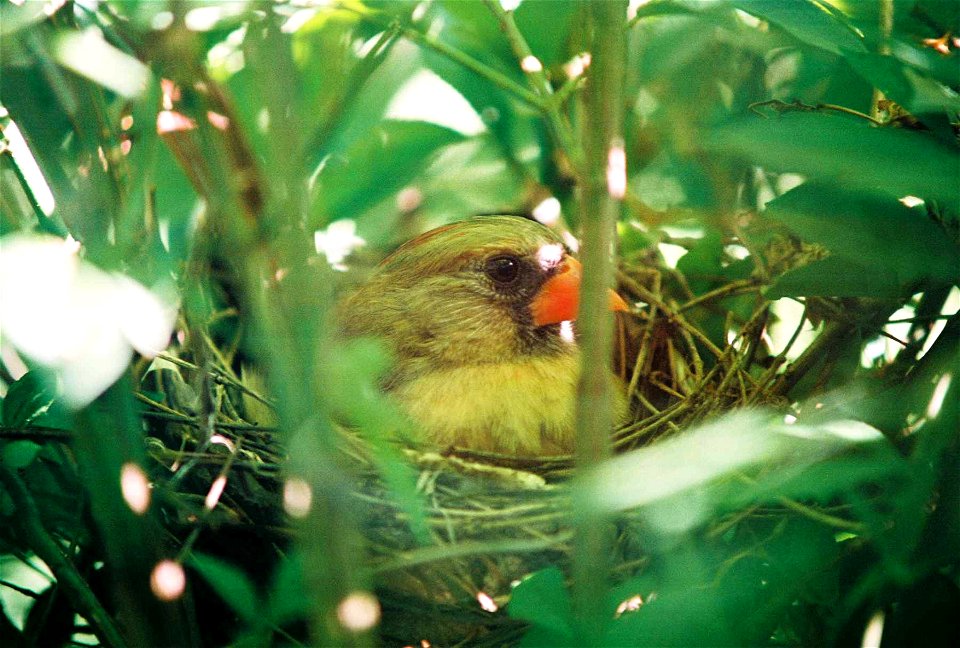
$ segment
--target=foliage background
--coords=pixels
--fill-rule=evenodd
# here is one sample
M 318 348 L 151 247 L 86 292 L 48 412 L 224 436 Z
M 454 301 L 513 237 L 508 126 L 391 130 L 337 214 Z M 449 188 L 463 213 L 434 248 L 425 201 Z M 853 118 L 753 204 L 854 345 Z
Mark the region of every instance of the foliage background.
M 672 301 L 703 334 L 696 347 L 735 348 L 750 379 L 769 383 L 773 412 L 731 415 L 577 473 L 569 525 L 616 522 L 644 559 L 612 574 L 598 552 L 575 553 L 583 577 L 569 589 L 566 554 L 515 587 L 506 612 L 473 611 L 509 634 L 461 634 L 464 643 L 652 645 L 871 643 L 956 644 L 960 547 L 958 443 L 958 117 L 960 7 L 949 0 L 655 0 L 623 6 L 614 24 L 598 21 L 597 3 L 524 1 L 515 9 L 474 1 L 27 2 L 0 6 L 3 139 L 0 204 L 3 265 L 3 399 L 0 475 L 0 634 L 23 646 L 98 642 L 110 645 L 418 642 L 430 635 L 397 637 L 344 617 L 344 600 L 368 609 L 391 580 L 362 541 L 363 515 L 350 495 L 357 478 L 341 454 L 329 413 L 345 410 L 367 430 L 380 476 L 415 530 L 428 504 L 410 466 L 385 438 L 399 423 L 369 386 L 387 361 L 374 346 L 340 346 L 325 333 L 325 316 L 336 295 L 397 244 L 430 227 L 478 213 L 531 213 L 571 232 L 589 231 L 597 204 L 583 198 L 602 169 L 590 149 L 601 115 L 620 113 L 629 184 L 615 211 L 620 278 L 641 283 L 642 268 L 656 268 Z M 235 502 L 201 505 L 218 474 L 240 483 L 246 463 L 281 464 L 242 390 L 265 390 L 275 399 L 288 490 L 304 483 L 315 496 L 308 516 L 283 516 L 277 491 L 256 496 L 273 503 L 275 536 L 229 515 L 245 509 Z M 192 500 L 153 439 L 164 419 L 190 428 Z M 585 99 L 600 44 L 621 33 L 626 46 L 610 55 L 615 74 L 596 83 L 603 110 Z M 152 505 L 138 516 L 119 483 L 129 465 L 153 481 Z M 187 565 L 187 593 L 167 602 L 157 592 L 156 565 Z M 155 329 L 169 346 L 166 363 L 129 355 Z M 78 240 L 85 270 L 63 270 L 63 246 L 25 232 Z M 244 363 L 263 367 L 269 385 L 256 387 L 239 372 Z M 393 610 L 383 598 L 383 615 L 423 616 L 426 608 Z M 114 374 L 101 376 L 106 349 L 120 359 Z M 197 468 L 221 448 L 221 471 Z M 240 448 L 209 441 L 229 429 Z M 639 610 L 614 614 L 620 602 L 643 600 Z M 88 386 L 89 398 L 56 385 Z M 433 537 L 419 548 L 451 550 Z M 225 402 L 239 409 L 224 428 Z M 746 326 L 759 311 L 764 327 Z M 639 303 L 636 324 L 651 310 Z

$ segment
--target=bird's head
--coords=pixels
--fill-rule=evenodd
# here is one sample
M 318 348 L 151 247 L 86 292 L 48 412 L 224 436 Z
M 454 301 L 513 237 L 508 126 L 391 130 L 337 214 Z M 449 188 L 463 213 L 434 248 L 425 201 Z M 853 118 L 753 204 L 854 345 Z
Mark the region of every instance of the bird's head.
M 382 262 L 372 279 L 349 298 L 340 318 L 347 335 L 370 335 L 387 340 L 406 369 L 416 375 L 419 361 L 432 368 L 513 361 L 532 356 L 547 356 L 572 352 L 572 338 L 562 330 L 562 322 L 575 320 L 579 303 L 580 265 L 552 231 L 533 221 L 511 216 L 487 216 L 440 227 L 407 242 Z M 611 309 L 624 310 L 627 305 L 611 291 Z

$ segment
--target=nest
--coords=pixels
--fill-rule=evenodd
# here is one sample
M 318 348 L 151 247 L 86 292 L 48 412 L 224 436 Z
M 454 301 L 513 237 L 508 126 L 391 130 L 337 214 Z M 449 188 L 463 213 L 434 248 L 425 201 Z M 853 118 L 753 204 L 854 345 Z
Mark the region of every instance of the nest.
M 522 637 L 525 626 L 502 612 L 515 582 L 545 566 L 570 564 L 571 542 L 569 492 L 564 480 L 574 468 L 570 457 L 516 457 L 460 450 L 402 449 L 419 474 L 417 487 L 425 504 L 426 545 L 411 528 L 411 519 L 382 479 L 361 436 L 343 430 L 343 454 L 355 477 L 355 498 L 383 611 L 380 633 L 385 644 L 416 645 L 424 639 L 437 644 L 505 645 Z M 156 462 L 155 480 L 162 504 L 166 529 L 176 541 L 215 554 L 240 566 L 259 583 L 265 583 L 293 533 L 281 501 L 284 452 L 270 428 L 245 421 L 243 403 L 261 397 L 235 373 L 224 353 L 204 366 L 170 356 L 166 367 L 149 373 L 141 396 L 150 424 L 149 453 Z M 643 306 L 619 320 L 614 366 L 629 387 L 633 403 L 633 421 L 617 430 L 612 438 L 617 453 L 646 445 L 715 414 L 741 406 L 782 405 L 778 369 L 785 358 L 770 355 L 761 337 L 770 312 L 754 278 L 729 281 L 695 298 L 676 270 L 638 268 L 619 273 L 620 293 Z M 614 575 L 627 579 L 648 562 L 628 519 L 618 521 Z M 717 346 L 701 322 L 725 312 L 724 346 Z M 228 483 L 215 509 L 204 506 L 212 484 L 223 475 Z M 720 301 L 738 298 L 751 314 L 743 319 L 720 310 Z M 210 641 L 229 640 L 230 634 L 209 634 Z

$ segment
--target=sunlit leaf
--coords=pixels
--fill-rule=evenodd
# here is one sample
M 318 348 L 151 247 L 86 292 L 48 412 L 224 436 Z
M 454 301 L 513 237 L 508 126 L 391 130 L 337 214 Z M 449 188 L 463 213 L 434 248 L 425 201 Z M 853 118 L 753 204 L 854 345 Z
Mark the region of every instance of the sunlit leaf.
M 862 40 L 844 21 L 841 14 L 827 5 L 817 3 L 810 0 L 796 0 L 789 2 L 782 2 L 778 0 L 735 0 L 730 3 L 744 11 L 775 24 L 803 42 L 836 54 L 849 50 L 856 52 L 862 52 L 866 50 Z
M 775 422 L 761 413 L 744 411 L 730 414 L 678 436 L 648 447 L 621 455 L 598 466 L 584 482 L 596 508 L 613 512 L 646 506 L 649 525 L 673 533 L 689 529 L 713 514 L 729 494 L 721 481 L 763 466 L 779 466 L 783 469 L 801 470 L 857 445 L 881 440 L 883 435 L 868 425 L 852 421 L 837 421 L 815 426 Z M 660 466 L 671 466 L 667 473 Z
M 765 215 L 784 224 L 807 242 L 820 244 L 831 253 L 830 257 L 792 271 L 776 282 L 772 295 L 832 294 L 839 296 L 890 296 L 915 291 L 922 283 L 949 284 L 960 278 L 960 248 L 950 241 L 948 232 L 934 223 L 923 211 L 906 207 L 894 197 L 855 191 L 845 191 L 829 186 L 806 183 L 768 203 Z M 837 284 L 831 293 L 831 282 Z
M 55 56 L 62 65 L 124 97 L 135 98 L 143 92 L 150 77 L 149 68 L 137 59 L 117 49 L 106 41 L 99 31 L 92 28 L 80 33 L 65 33 L 56 41 Z
M 436 151 L 446 145 L 462 140 L 463 136 L 455 131 L 425 122 L 390 121 L 377 127 L 341 154 L 335 153 L 325 161 L 317 179 L 312 221 L 315 226 L 342 218 L 355 217 L 376 203 L 401 189 L 421 172 Z
M 871 83 L 884 92 L 887 97 L 895 101 L 914 114 L 960 110 L 960 96 L 953 90 L 937 81 L 926 76 L 897 58 L 870 53 L 851 53 L 845 58 L 855 70 Z
M 809 113 L 790 113 L 774 118 L 748 117 L 718 126 L 709 133 L 705 143 L 708 149 L 720 154 L 743 157 L 772 171 L 796 172 L 850 189 L 880 190 L 899 196 L 911 195 L 944 201 L 948 206 L 957 204 L 956 180 L 960 175 L 960 153 L 925 134 L 902 129 L 874 128 L 860 121 Z

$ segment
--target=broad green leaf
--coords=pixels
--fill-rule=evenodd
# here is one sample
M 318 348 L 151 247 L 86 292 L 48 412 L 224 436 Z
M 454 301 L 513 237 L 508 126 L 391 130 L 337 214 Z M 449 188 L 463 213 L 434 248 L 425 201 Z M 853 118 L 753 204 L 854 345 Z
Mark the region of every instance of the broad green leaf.
M 923 133 L 893 128 L 874 128 L 860 121 L 829 115 L 810 113 L 789 113 L 773 118 L 741 118 L 716 127 L 705 137 L 705 148 L 718 154 L 743 157 L 771 171 L 795 172 L 849 189 L 883 190 L 896 196 L 914 195 L 921 198 L 938 200 L 955 209 L 960 206 L 957 184 L 960 173 L 960 152 Z
M 253 584 L 245 573 L 240 569 L 214 556 L 193 552 L 188 560 L 188 564 L 200 574 L 232 610 L 245 622 L 251 625 L 255 625 L 263 621 L 257 594 Z
M 797 290 L 806 280 L 816 292 L 795 294 L 813 294 L 893 296 L 914 290 L 924 283 L 949 284 L 960 279 L 960 249 L 949 240 L 947 232 L 931 221 L 924 211 L 908 208 L 892 197 L 874 193 L 841 190 L 831 186 L 806 183 L 769 202 L 764 215 L 781 222 L 806 241 L 822 244 L 832 256 L 786 274 L 784 283 L 778 282 L 774 295 L 783 295 L 787 285 Z M 836 292 L 829 292 L 831 280 L 837 283 Z
M 7 393 L 2 402 L 2 414 L 0 414 L 0 422 L 7 427 L 25 427 L 31 424 L 38 415 L 45 411 L 53 404 L 55 397 L 55 390 L 51 388 L 51 384 L 36 372 L 28 372 L 10 386 Z
M 731 543 L 723 544 L 698 538 L 675 550 L 657 557 L 658 567 L 618 587 L 621 596 L 640 595 L 644 602 L 634 611 L 625 612 L 611 624 L 603 646 L 677 646 L 766 645 L 772 633 L 804 591 L 812 586 L 830 586 L 830 578 L 824 578 L 824 568 L 836 559 L 838 551 L 830 527 L 800 518 L 770 520 L 759 517 L 745 520 Z
M 513 589 L 507 611 L 512 618 L 521 619 L 532 624 L 535 628 L 524 637 L 523 646 L 555 646 L 574 645 L 574 636 L 573 615 L 571 603 L 562 572 L 557 567 L 550 567 L 527 577 Z
M 317 226 L 339 219 L 356 217 L 381 200 L 401 189 L 421 172 L 430 161 L 434 153 L 443 147 L 463 139 L 462 135 L 452 130 L 426 122 L 387 121 L 375 128 L 341 154 L 336 153 L 326 160 L 317 180 L 312 211 L 312 225 Z
M 5 466 L 12 470 L 20 470 L 30 465 L 37 456 L 42 448 L 42 446 L 31 441 L 13 441 L 5 445 L 0 444 L 0 459 Z
M 280 626 L 294 619 L 306 617 L 311 607 L 311 602 L 306 592 L 303 574 L 303 556 L 299 553 L 292 553 L 278 563 L 273 574 L 268 602 L 268 611 L 267 615 L 271 623 Z
M 918 115 L 931 112 L 954 111 L 960 110 L 960 95 L 945 85 L 927 76 L 895 57 L 869 53 L 851 53 L 846 54 L 846 60 L 864 79 L 884 92 L 886 96 L 895 101 L 913 114 Z
M 782 0 L 734 0 L 730 3 L 739 9 L 776 25 L 803 42 L 836 54 L 841 54 L 847 51 L 862 52 L 867 51 L 862 40 L 839 13 L 811 0 L 793 0 L 786 2 Z
M 661 153 L 635 176 L 631 180 L 631 186 L 645 204 L 657 211 L 667 211 L 672 208 L 707 208 L 713 206 L 714 196 L 709 179 L 703 167 L 695 161 Z
M 545 69 L 563 63 L 577 52 L 568 52 L 568 41 L 571 36 L 571 28 L 578 10 L 577 3 L 569 2 L 557 2 L 550 0 L 526 0 L 513 13 L 518 28 L 525 38 L 532 52 L 542 63 Z
M 597 509 L 612 512 L 644 507 L 645 518 L 650 529 L 672 534 L 691 529 L 727 506 L 728 498 L 740 488 L 731 479 L 775 467 L 799 471 L 854 448 L 884 438 L 876 429 L 855 421 L 833 421 L 815 425 L 785 424 L 755 411 L 744 411 L 730 414 L 649 447 L 626 453 L 605 462 L 584 477 L 584 487 Z M 636 479 L 636 475 L 657 475 L 657 479 Z M 667 473 L 660 466 L 672 466 Z
M 898 298 L 903 295 L 903 290 L 898 283 L 896 274 L 885 268 L 879 270 L 839 257 L 829 257 L 798 268 L 792 269 L 779 276 L 764 293 L 767 298 L 774 299 L 785 297 L 810 296 Z

